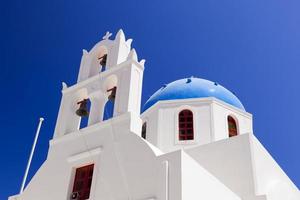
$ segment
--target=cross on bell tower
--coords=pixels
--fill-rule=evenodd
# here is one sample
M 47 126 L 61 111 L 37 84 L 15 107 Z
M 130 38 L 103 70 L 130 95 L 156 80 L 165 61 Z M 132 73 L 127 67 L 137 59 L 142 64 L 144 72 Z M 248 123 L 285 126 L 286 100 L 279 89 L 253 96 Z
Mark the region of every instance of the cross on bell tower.
M 98 42 L 90 51 L 83 50 L 77 84 L 69 87 L 63 82 L 62 98 L 56 125 L 54 137 L 60 137 L 66 134 L 74 132 L 80 129 L 80 123 L 86 117 L 88 126 L 101 122 L 107 119 L 104 114 L 107 114 L 106 107 L 110 107 L 110 117 L 116 117 L 129 112 L 136 115 L 140 114 L 141 97 L 143 73 L 145 60 L 138 61 L 136 50 L 131 47 L 132 39 L 126 40 L 123 31 L 119 30 L 114 40 L 109 39 L 112 34 L 107 32 L 102 41 Z

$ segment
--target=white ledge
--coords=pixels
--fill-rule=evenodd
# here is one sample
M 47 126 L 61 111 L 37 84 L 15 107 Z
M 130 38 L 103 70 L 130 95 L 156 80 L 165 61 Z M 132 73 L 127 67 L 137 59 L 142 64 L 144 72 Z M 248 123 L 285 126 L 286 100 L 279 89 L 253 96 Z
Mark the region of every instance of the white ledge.
M 142 70 L 144 69 L 144 66 L 143 66 L 139 63 L 138 62 L 131 59 L 131 60 L 126 61 L 119 64 L 115 66 L 114 66 L 109 69 L 105 71 L 88 78 L 77 83 L 69 87 L 62 90 L 62 92 L 63 94 L 68 93 L 82 87 L 87 85 L 92 82 L 98 79 L 100 79 L 100 80 L 104 77 L 106 77 L 110 75 L 119 70 L 120 70 L 120 68 L 124 67 L 124 68 L 132 66 L 129 64 L 134 64 L 134 65 Z
M 194 103 L 199 104 L 203 103 L 204 104 L 208 103 L 209 104 L 215 103 L 227 109 L 232 110 L 240 114 L 241 115 L 251 118 L 252 118 L 252 114 L 245 111 L 237 108 L 225 102 L 214 97 L 198 97 L 200 98 L 195 98 L 179 99 L 165 100 L 157 101 L 157 102 L 142 113 L 141 112 L 141 116 L 142 118 L 155 110 L 160 108 L 162 107 L 175 106 L 183 104 L 189 104 Z
M 99 147 L 92 149 L 79 153 L 73 155 L 67 158 L 68 163 L 69 162 L 73 162 L 81 159 L 91 157 L 89 156 L 94 156 L 101 153 L 101 152 L 103 148 L 101 145 L 100 147 Z

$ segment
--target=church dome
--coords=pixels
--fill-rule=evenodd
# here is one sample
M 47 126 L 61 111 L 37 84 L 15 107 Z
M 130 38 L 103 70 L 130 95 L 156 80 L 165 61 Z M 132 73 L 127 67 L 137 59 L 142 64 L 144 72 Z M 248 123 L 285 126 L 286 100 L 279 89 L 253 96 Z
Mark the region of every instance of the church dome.
M 182 99 L 197 98 L 214 97 L 242 110 L 246 110 L 238 98 L 231 92 L 222 86 L 215 82 L 203 79 L 197 78 L 188 78 L 177 80 L 165 85 L 154 93 L 147 101 L 144 105 L 143 112 L 159 101 L 168 100 Z

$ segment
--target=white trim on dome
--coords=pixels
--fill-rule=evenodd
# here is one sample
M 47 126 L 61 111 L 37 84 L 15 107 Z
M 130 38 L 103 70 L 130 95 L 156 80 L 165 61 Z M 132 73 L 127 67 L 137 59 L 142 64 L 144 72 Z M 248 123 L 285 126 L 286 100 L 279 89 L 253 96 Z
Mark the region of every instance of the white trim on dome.
M 252 114 L 238 108 L 232 105 L 225 102 L 214 97 L 201 97 L 199 98 L 194 98 L 180 99 L 168 100 L 164 100 L 158 101 L 142 113 L 141 112 L 141 117 L 148 115 L 150 113 L 160 106 L 165 106 L 167 107 L 177 105 L 179 102 L 180 104 L 185 103 L 191 105 L 191 103 L 200 103 L 198 104 L 205 103 L 216 103 L 221 106 L 227 109 L 233 110 L 233 111 L 238 113 L 244 116 L 248 117 L 252 117 Z

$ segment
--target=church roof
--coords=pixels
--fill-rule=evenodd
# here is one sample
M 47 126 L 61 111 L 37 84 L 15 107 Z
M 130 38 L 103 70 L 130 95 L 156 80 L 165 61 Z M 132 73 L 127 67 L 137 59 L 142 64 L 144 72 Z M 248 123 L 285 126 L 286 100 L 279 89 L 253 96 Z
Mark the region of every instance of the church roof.
M 230 91 L 224 87 L 215 82 L 209 81 L 209 80 L 191 77 L 191 78 L 180 79 L 165 85 L 154 93 L 146 102 L 143 107 L 143 112 L 149 108 L 157 102 L 165 100 L 185 99 L 192 98 L 197 98 L 214 97 L 242 110 L 246 110 L 245 109 L 240 100 Z

